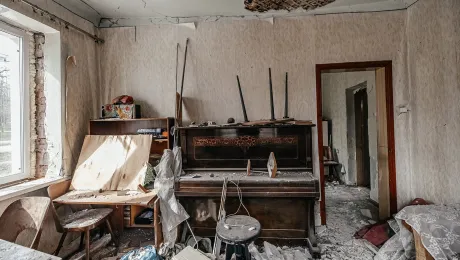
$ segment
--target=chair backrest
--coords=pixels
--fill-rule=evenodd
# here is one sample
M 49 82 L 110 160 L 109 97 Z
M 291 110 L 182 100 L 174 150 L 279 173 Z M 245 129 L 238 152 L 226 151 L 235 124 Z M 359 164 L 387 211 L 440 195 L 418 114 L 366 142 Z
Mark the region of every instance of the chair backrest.
M 15 243 L 19 235 L 24 231 L 28 231 L 33 237 L 29 244 L 25 245 L 33 249 L 37 249 L 42 229 L 42 225 L 51 201 L 46 197 L 27 197 L 17 200 L 8 206 L 0 218 L 0 239 Z M 27 243 L 29 243 L 29 239 L 27 238 Z
M 70 180 L 62 182 L 50 185 L 47 190 L 49 198 L 53 200 L 63 195 L 68 192 L 71 182 Z M 51 203 L 52 206 L 51 209 L 55 224 L 57 231 L 61 233 L 65 231 L 64 230 L 61 223 L 55 207 L 54 203 Z
M 323 146 L 323 156 L 324 156 L 326 160 L 331 161 L 335 160 L 334 159 L 333 153 L 331 147 L 329 146 Z

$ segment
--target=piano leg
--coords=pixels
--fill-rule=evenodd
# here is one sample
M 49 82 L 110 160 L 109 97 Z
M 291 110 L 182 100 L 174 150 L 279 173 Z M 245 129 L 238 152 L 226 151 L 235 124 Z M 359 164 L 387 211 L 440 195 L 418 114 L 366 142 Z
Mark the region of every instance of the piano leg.
M 321 255 L 320 250 L 317 244 L 316 236 L 315 231 L 315 212 L 314 210 L 315 200 L 309 199 L 307 199 L 307 217 L 308 215 L 307 224 L 307 229 L 306 231 L 308 235 L 307 241 L 307 245 L 311 254 L 313 258 L 317 259 L 321 258 Z

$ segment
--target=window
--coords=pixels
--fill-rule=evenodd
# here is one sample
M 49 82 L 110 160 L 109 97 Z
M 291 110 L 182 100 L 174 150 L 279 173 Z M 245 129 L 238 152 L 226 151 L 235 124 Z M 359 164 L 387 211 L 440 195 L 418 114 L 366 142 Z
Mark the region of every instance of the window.
M 29 107 L 28 100 L 28 86 L 27 82 L 28 76 L 28 35 L 24 32 L 0 22 L 0 184 L 14 181 L 30 177 L 29 168 L 29 146 L 28 111 Z

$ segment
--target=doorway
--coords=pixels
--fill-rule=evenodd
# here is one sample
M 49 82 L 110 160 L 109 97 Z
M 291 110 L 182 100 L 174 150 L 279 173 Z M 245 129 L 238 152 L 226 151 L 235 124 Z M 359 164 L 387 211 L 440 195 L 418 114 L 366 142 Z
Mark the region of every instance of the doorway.
M 384 219 L 397 212 L 396 189 L 396 175 L 394 146 L 394 126 L 392 82 L 392 61 L 377 61 L 375 62 L 340 63 L 334 64 L 322 64 L 316 65 L 317 92 L 317 121 L 322 122 L 324 118 L 323 112 L 323 96 L 329 95 L 323 91 L 323 83 L 322 74 L 327 73 L 356 72 L 371 72 L 375 79 L 375 84 L 371 87 L 375 92 L 375 111 L 372 111 L 371 106 L 369 86 L 349 86 L 353 92 L 346 91 L 342 96 L 347 96 L 346 103 L 351 105 L 346 107 L 347 118 L 344 126 L 347 130 L 346 143 L 344 147 L 350 146 L 349 138 L 355 140 L 355 148 L 349 152 L 355 155 L 339 160 L 341 171 L 350 173 L 343 180 L 355 184 L 366 187 L 372 187 L 373 182 L 379 187 L 375 196 L 379 206 L 379 218 Z M 325 172 L 324 164 L 325 158 L 323 140 L 323 124 L 318 123 L 318 145 L 320 168 L 321 200 L 320 207 L 322 224 L 326 225 L 326 219 Z M 371 173 L 373 166 L 378 173 L 378 177 L 373 179 Z M 370 124 L 370 115 L 377 117 L 375 125 Z M 373 137 L 369 138 L 369 132 L 372 127 L 376 129 Z M 371 146 L 375 146 L 375 155 L 370 154 Z M 333 136 L 334 143 L 338 144 L 337 136 Z M 353 127 L 355 131 L 350 133 L 348 127 Z M 346 165 L 351 161 L 355 162 L 354 170 L 352 164 Z M 376 162 L 372 167 L 371 156 Z M 353 117 L 352 121 L 348 121 L 348 117 Z M 333 151 L 332 153 L 338 152 L 339 155 L 341 151 Z M 340 127 L 341 122 L 337 122 Z M 337 123 L 333 128 L 337 128 Z
M 371 188 L 370 156 L 369 155 L 369 136 L 370 134 L 368 130 L 368 103 L 367 88 L 362 88 L 357 91 L 353 96 L 353 100 L 355 124 L 355 128 L 356 152 L 356 182 L 357 186 L 359 186 Z

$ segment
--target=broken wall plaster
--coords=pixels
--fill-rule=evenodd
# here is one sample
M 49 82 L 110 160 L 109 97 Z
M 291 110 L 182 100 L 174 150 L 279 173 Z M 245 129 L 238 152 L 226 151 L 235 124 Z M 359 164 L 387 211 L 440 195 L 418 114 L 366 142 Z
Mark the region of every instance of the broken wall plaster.
M 45 177 L 48 170 L 49 162 L 48 143 L 45 124 L 46 118 L 46 106 L 45 83 L 44 47 L 45 41 L 45 35 L 37 33 L 33 35 L 34 41 L 35 74 L 34 81 L 35 86 L 34 91 L 34 98 L 35 112 L 30 116 L 34 116 L 35 125 L 33 138 L 30 142 L 34 142 L 35 157 L 36 159 L 34 167 L 35 171 L 35 177 Z
M 265 14 L 251 15 L 229 16 L 225 16 L 221 15 L 215 16 L 189 17 L 167 17 L 169 16 L 161 17 L 139 18 L 102 18 L 99 25 L 100 28 L 131 27 L 136 26 L 141 26 L 152 25 L 193 23 L 214 22 L 229 22 L 243 20 L 265 20 L 273 23 L 274 20 L 277 19 L 295 18 L 305 16 L 312 16 L 311 14 L 294 12 L 287 14 L 282 13 L 278 14 Z
M 254 12 L 259 12 L 263 13 L 272 10 L 285 10 L 290 11 L 298 9 L 311 10 L 324 6 L 336 1 L 334 0 L 297 0 L 285 1 L 263 0 L 245 0 L 244 3 L 247 10 Z

